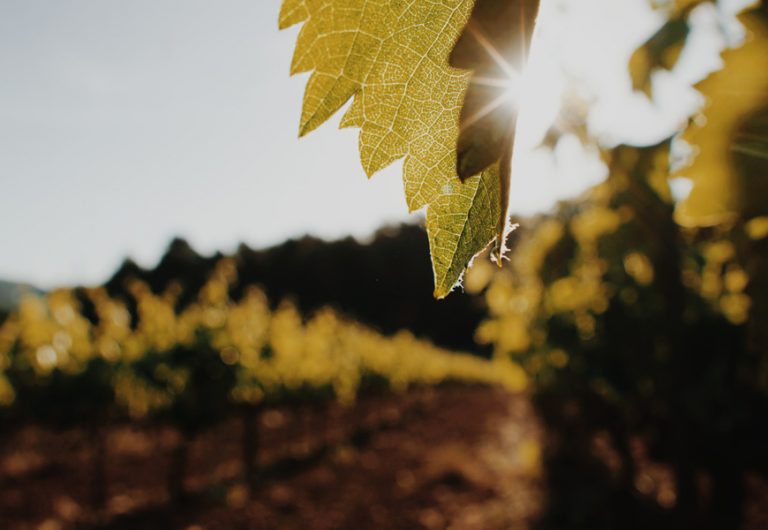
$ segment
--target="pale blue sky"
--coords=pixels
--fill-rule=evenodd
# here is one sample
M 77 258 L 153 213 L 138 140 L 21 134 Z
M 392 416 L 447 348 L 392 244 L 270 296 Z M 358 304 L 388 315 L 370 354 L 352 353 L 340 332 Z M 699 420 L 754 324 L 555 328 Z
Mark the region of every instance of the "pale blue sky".
M 336 120 L 298 141 L 297 126 L 305 77 L 289 78 L 288 71 L 296 30 L 276 31 L 279 0 L 0 0 L 0 277 L 46 285 L 103 281 L 127 254 L 145 264 L 153 264 L 174 234 L 186 237 L 202 252 L 231 251 L 240 240 L 257 247 L 309 232 L 324 237 L 365 236 L 384 223 L 408 219 L 398 163 L 367 182 L 357 158 L 357 131 L 335 129 Z M 668 100 L 660 112 L 630 93 L 622 64 L 628 52 L 661 21 L 645 9 L 645 0 L 553 0 L 544 7 L 554 12 L 559 4 L 581 6 L 574 16 L 550 17 L 550 27 L 542 26 L 540 81 L 534 91 L 528 138 L 532 145 L 555 113 L 565 81 L 560 69 L 563 65 L 603 102 L 593 117 L 593 131 L 609 141 L 652 141 L 668 133 L 696 102 L 681 80 L 666 80 Z M 599 179 L 603 170 L 576 144 L 565 142 L 554 158 L 538 152 L 518 155 L 512 202 L 514 211 L 535 212 Z
M 335 237 L 350 232 L 364 236 L 383 222 L 407 218 L 396 169 L 368 183 L 357 162 L 355 132 L 324 130 L 301 141 L 296 138 L 303 80 L 287 76 L 295 33 L 276 31 L 278 0 L 0 0 L 0 256 L 0 277 L 27 280 L 47 285 L 65 282 L 102 280 L 128 253 L 144 263 L 153 263 L 174 234 L 187 237 L 203 252 L 232 249 L 240 240 L 259 246 L 306 232 Z

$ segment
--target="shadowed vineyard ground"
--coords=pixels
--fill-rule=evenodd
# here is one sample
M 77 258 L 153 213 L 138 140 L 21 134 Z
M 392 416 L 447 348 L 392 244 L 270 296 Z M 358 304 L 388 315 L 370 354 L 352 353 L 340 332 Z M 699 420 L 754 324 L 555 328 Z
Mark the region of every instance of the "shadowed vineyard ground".
M 536 522 L 547 503 L 546 487 L 564 469 L 547 471 L 540 463 L 543 436 L 528 398 L 482 387 L 449 387 L 391 395 L 367 396 L 354 408 L 277 408 L 264 411 L 259 422 L 261 485 L 251 500 L 241 480 L 241 423 L 229 420 L 193 442 L 187 484 L 191 496 L 179 506 L 169 503 L 164 483 L 176 437 L 163 427 L 117 427 L 108 432 L 107 501 L 104 513 L 96 514 L 88 507 L 90 447 L 81 431 L 53 434 L 29 428 L 6 442 L 1 461 L 3 478 L 0 499 L 2 529 L 64 530 L 69 528 L 108 529 L 372 529 L 518 529 L 541 528 Z M 675 497 L 668 470 L 642 462 L 642 448 L 635 448 L 640 464 L 634 502 L 610 501 L 611 494 L 585 458 L 585 470 L 565 469 L 570 478 L 584 477 L 584 482 L 565 484 L 574 499 L 603 499 L 606 516 L 618 522 L 661 522 Z M 750 477 L 746 529 L 766 528 L 766 484 Z M 609 471 L 614 455 L 604 440 L 594 440 L 593 455 Z
M 56 435 L 31 429 L 21 433 L 6 446 L 2 461 L 5 478 L 0 499 L 0 511 L 9 529 L 38 528 L 49 530 L 80 527 L 161 529 L 168 528 L 223 529 L 246 528 L 489 528 L 526 527 L 538 508 L 538 431 L 528 404 L 501 391 L 476 387 L 414 391 L 404 396 L 367 396 L 356 408 L 298 409 L 271 409 L 260 418 L 262 485 L 250 501 L 240 479 L 240 424 L 233 420 L 202 436 L 192 446 L 188 487 L 194 494 L 183 506 L 171 508 L 166 499 L 165 480 L 174 435 L 159 428 L 116 428 L 108 434 L 109 453 L 107 515 L 100 518 L 88 511 L 88 447 L 79 431 Z

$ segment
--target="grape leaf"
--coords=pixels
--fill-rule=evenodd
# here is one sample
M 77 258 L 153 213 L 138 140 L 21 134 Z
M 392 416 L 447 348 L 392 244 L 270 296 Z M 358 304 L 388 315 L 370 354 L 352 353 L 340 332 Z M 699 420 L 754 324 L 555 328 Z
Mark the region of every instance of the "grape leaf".
M 689 177 L 694 185 L 689 196 L 678 208 L 676 216 L 680 224 L 699 226 L 713 225 L 738 217 L 749 218 L 768 214 L 768 203 L 764 200 L 768 195 L 768 61 L 768 16 L 753 11 L 740 17 L 749 34 L 743 47 L 726 51 L 723 55 L 725 67 L 698 84 L 697 89 L 708 99 L 701 117 L 683 134 L 683 139 L 697 148 L 698 152 L 691 165 L 678 171 L 676 176 Z
M 498 221 L 506 216 L 507 186 L 502 184 L 509 171 L 500 167 L 498 161 L 511 159 L 500 155 L 494 165 L 461 182 L 456 173 L 460 113 L 471 74 L 450 66 L 448 58 L 472 12 L 474 0 L 436 0 L 431 2 L 358 0 L 284 0 L 280 15 L 280 28 L 302 23 L 291 68 L 291 73 L 312 72 L 306 87 L 300 125 L 301 136 L 322 124 L 352 98 L 352 103 L 342 119 L 341 126 L 360 128 L 359 149 L 364 170 L 368 176 L 399 159 L 404 158 L 403 177 L 407 204 L 410 212 L 427 206 L 427 222 L 437 297 L 445 297 L 457 283 L 469 262 L 495 238 L 502 238 L 507 225 Z M 498 5 L 507 4 L 502 0 L 495 0 Z

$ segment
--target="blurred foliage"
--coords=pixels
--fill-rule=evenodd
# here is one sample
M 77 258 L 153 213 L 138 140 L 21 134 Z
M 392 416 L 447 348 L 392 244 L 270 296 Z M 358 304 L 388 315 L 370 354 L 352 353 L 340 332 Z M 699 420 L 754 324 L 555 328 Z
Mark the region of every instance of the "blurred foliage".
M 768 23 L 764 15 L 754 11 L 741 17 L 749 36 L 743 46 L 723 53 L 725 67 L 696 86 L 707 99 L 703 113 L 685 133 L 683 139 L 697 148 L 697 153 L 691 166 L 680 170 L 679 175 L 690 177 L 695 184 L 690 196 L 678 210 L 678 220 L 685 225 L 714 225 L 736 219 L 747 219 L 768 214 L 768 204 L 765 199 L 768 195 L 768 70 L 765 63 L 768 56 Z
M 711 3 L 711 0 L 680 0 L 654 6 L 667 12 L 668 20 L 641 46 L 634 52 L 630 59 L 629 68 L 633 89 L 643 91 L 647 96 L 652 97 L 652 75 L 659 70 L 672 70 L 677 63 L 690 32 L 689 18 L 692 11 L 701 4 Z
M 550 503 L 543 523 L 545 528 L 646 528 L 664 523 L 677 528 L 739 528 L 742 515 L 745 471 L 768 474 L 768 427 L 768 267 L 767 168 L 768 49 L 766 8 L 759 6 L 740 16 L 748 32 L 744 46 L 724 52 L 724 67 L 697 86 L 709 101 L 682 138 L 696 148 L 692 164 L 675 171 L 670 170 L 670 140 L 648 147 L 620 146 L 602 151 L 610 176 L 577 199 L 562 203 L 554 213 L 524 224 L 515 237 L 510 269 L 496 273 L 488 263 L 481 263 L 468 273 L 465 288 L 485 294 L 491 316 L 477 329 L 477 340 L 494 345 L 496 358 L 510 358 L 524 367 L 531 379 L 534 399 L 552 438 L 546 456 Z M 684 21 L 696 1 L 668 6 L 670 21 L 633 56 L 631 67 L 636 88 L 647 88 L 650 70 L 671 66 L 685 41 Z M 646 452 L 650 461 L 671 466 L 677 489 L 661 501 L 643 487 L 638 454 Z M 676 206 L 667 181 L 671 176 L 690 176 L 694 185 L 689 197 Z M 607 439 L 618 465 L 595 460 L 595 441 Z M 606 502 L 618 507 L 605 511 Z
M 694 473 L 707 472 L 717 484 L 718 499 L 725 504 L 735 495 L 736 506 L 741 500 L 733 477 L 747 469 L 768 471 L 763 444 L 768 443 L 763 421 L 768 413 L 768 357 L 764 342 L 750 341 L 750 325 L 763 330 L 767 316 L 754 301 L 753 262 L 765 263 L 765 247 L 758 252 L 742 223 L 710 229 L 678 229 L 666 181 L 669 142 L 648 148 L 618 147 L 610 152 L 610 179 L 589 191 L 582 199 L 562 204 L 556 213 L 522 229 L 509 269 L 494 274 L 489 263 L 477 268 L 468 276 L 466 288 L 485 291 L 491 317 L 477 329 L 477 340 L 494 344 L 496 358 L 510 358 L 524 366 L 533 383 L 534 396 L 544 420 L 554 433 L 555 447 L 566 452 L 607 431 L 624 461 L 616 483 L 631 492 L 637 479 L 630 442 L 640 440 L 657 460 L 677 469 L 680 505 L 695 496 Z M 565 517 L 593 517 L 600 512 L 598 506 L 587 503 Z M 591 528 L 613 528 L 607 523 L 590 519 Z M 570 524 L 581 527 L 571 519 L 557 521 Z
M 220 420 L 233 406 L 293 399 L 333 398 L 351 404 L 359 390 L 375 382 L 400 391 L 417 384 L 437 385 L 447 380 L 499 384 L 518 390 L 525 386 L 525 376 L 512 362 L 490 362 L 469 355 L 448 353 L 404 331 L 390 338 L 344 318 L 331 309 L 323 309 L 305 320 L 291 302 L 283 302 L 273 311 L 261 289 L 250 287 L 236 303 L 229 295 L 238 271 L 233 260 L 221 259 L 195 301 L 176 311 L 180 289 L 173 285 L 159 295 L 138 279 L 128 285 L 137 311 L 133 320 L 125 303 L 109 296 L 103 287 L 79 290 L 93 312 L 89 320 L 74 290 L 54 290 L 43 297 L 27 296 L 0 328 L 0 414 L 10 422 L 39 422 L 59 426 L 126 419 L 154 419 L 172 423 L 186 431 L 195 431 Z

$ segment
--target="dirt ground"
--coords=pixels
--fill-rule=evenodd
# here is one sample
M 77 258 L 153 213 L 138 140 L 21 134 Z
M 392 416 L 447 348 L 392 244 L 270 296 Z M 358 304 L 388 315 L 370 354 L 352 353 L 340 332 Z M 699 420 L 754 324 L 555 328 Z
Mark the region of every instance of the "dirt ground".
M 102 509 L 94 509 L 92 500 L 93 446 L 83 431 L 52 433 L 31 427 L 7 439 L 0 454 L 0 530 L 135 529 L 235 530 L 244 529 L 456 529 L 463 530 L 532 529 L 546 505 L 545 472 L 541 466 L 543 435 L 528 398 L 482 387 L 452 387 L 365 397 L 352 409 L 336 406 L 267 409 L 259 416 L 258 487 L 251 496 L 243 480 L 241 419 L 233 418 L 195 439 L 190 445 L 190 462 L 185 485 L 189 495 L 184 502 L 170 502 L 167 484 L 171 455 L 180 437 L 168 427 L 124 426 L 107 430 L 106 502 Z M 668 470 L 650 465 L 641 470 L 636 491 L 662 508 L 674 504 L 674 487 Z M 768 521 L 768 486 L 759 478 L 749 476 L 748 529 L 759 529 Z M 611 450 L 595 440 L 596 451 L 610 464 Z
M 119 427 L 107 432 L 106 507 L 97 514 L 89 501 L 92 448 L 83 432 L 52 433 L 29 428 L 7 441 L 0 462 L 0 528 L 54 530 L 77 528 L 228 530 L 232 529 L 453 528 L 469 529 L 526 528 L 539 509 L 539 432 L 528 403 L 493 388 L 467 387 L 414 391 L 404 395 L 385 395 L 365 398 L 354 408 L 333 407 L 265 410 L 259 418 L 261 483 L 251 499 L 242 479 L 241 441 L 242 422 L 233 419 L 192 441 L 186 486 L 191 496 L 184 504 L 170 504 L 166 485 L 171 451 L 179 438 L 168 428 Z

